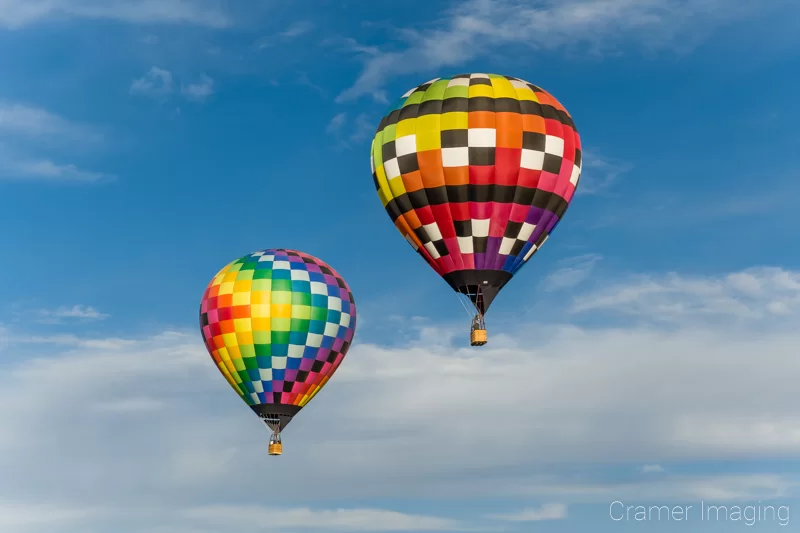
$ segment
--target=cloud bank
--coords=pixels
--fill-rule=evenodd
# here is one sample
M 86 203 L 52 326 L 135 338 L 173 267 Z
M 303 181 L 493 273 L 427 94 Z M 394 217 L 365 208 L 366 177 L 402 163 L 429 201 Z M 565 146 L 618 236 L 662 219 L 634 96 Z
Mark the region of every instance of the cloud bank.
M 494 512 L 483 504 L 484 520 L 528 521 L 560 518 L 569 503 L 598 501 L 627 494 L 637 498 L 771 498 L 793 494 L 799 479 L 787 474 L 765 472 L 728 475 L 678 475 L 659 465 L 692 461 L 796 458 L 800 447 L 800 420 L 796 390 L 800 367 L 796 357 L 798 309 L 788 304 L 778 323 L 765 313 L 778 291 L 793 287 L 799 272 L 765 268 L 705 279 L 674 276 L 657 300 L 639 299 L 637 315 L 661 317 L 665 306 L 670 309 L 668 328 L 636 321 L 614 327 L 528 324 L 495 335 L 481 351 L 451 344 L 448 328 L 423 323 L 415 339 L 404 345 L 356 344 L 333 380 L 285 433 L 285 455 L 276 461 L 265 454 L 268 433 L 217 374 L 196 334 L 169 332 L 142 339 L 88 339 L 71 336 L 26 338 L 12 332 L 9 351 L 15 355 L 0 378 L 0 403 L 16 406 L 0 413 L 0 501 L 12 501 L 9 514 L 28 531 L 46 531 L 30 505 L 51 505 L 79 530 L 130 514 L 120 531 L 150 531 L 153 524 L 174 526 L 177 531 L 207 531 L 216 516 L 275 516 L 282 527 L 365 530 L 446 530 L 466 527 L 458 520 L 382 509 L 342 507 L 336 502 L 404 496 L 411 491 L 419 498 L 466 498 L 543 499 L 550 507 L 521 506 L 516 512 Z M 572 304 L 603 309 L 641 292 L 636 283 L 619 282 Z M 576 474 L 569 465 L 585 463 L 627 465 L 642 478 L 617 482 Z M 721 292 L 747 291 L 750 299 L 724 323 L 704 319 L 720 306 Z M 266 479 L 281 485 L 266 504 L 261 496 Z M 757 320 L 729 327 L 746 309 L 749 316 L 772 322 L 769 329 Z M 489 424 L 491 454 L 480 427 Z

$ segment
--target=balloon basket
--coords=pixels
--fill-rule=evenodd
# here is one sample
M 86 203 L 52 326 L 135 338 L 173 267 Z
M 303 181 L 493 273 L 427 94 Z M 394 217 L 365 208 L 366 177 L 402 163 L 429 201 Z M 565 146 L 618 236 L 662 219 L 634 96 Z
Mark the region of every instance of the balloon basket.
M 487 333 L 485 329 L 472 329 L 470 336 L 470 342 L 471 346 L 484 346 L 487 342 Z
M 282 455 L 282 443 L 270 443 L 268 449 L 269 456 L 270 455 Z

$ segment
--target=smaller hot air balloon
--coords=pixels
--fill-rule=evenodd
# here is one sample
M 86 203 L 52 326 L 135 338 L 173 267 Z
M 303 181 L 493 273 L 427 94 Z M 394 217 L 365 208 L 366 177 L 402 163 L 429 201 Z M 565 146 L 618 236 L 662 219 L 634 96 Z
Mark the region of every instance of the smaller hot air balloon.
M 338 368 L 352 343 L 356 324 L 356 309 L 352 293 L 343 278 L 332 268 L 321 260 L 302 252 L 284 249 L 266 249 L 241 257 L 220 270 L 205 289 L 200 308 L 200 326 L 207 349 L 220 371 L 231 386 L 272 431 L 269 447 L 269 455 L 282 455 L 281 432 L 305 405 L 318 394 Z

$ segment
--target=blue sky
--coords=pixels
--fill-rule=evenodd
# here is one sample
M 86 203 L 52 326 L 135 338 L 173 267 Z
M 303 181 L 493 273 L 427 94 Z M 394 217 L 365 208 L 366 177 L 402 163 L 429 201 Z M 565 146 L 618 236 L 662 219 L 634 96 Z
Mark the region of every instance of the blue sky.
M 0 475 L 0 530 L 12 533 L 288 533 L 311 531 L 736 531 L 744 522 L 699 520 L 699 504 L 787 506 L 800 513 L 800 405 L 797 400 L 800 292 L 798 185 L 798 8 L 789 1 L 669 0 L 403 2 L 278 2 L 146 0 L 0 0 L 0 218 L 3 259 L 0 263 Z M 467 347 L 468 317 L 447 285 L 405 244 L 381 207 L 370 176 L 368 143 L 388 103 L 427 79 L 461 72 L 495 72 L 527 79 L 554 94 L 574 116 L 586 153 L 582 181 L 568 214 L 546 246 L 496 300 L 487 318 L 491 343 L 479 351 Z M 348 280 L 360 308 L 356 343 L 336 376 L 285 434 L 287 453 L 277 460 L 265 456 L 266 433 L 211 365 L 196 326 L 201 293 L 216 271 L 237 256 L 268 247 L 294 247 L 326 260 Z M 694 505 L 689 521 L 613 521 L 608 508 L 615 499 L 631 505 Z M 786 530 L 773 520 L 757 529 Z

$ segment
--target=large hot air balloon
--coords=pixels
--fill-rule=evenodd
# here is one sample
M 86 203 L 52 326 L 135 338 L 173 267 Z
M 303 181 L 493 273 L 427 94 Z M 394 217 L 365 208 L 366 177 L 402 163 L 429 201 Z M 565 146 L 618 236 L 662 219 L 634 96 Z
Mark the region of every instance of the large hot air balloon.
M 574 122 L 564 107 L 551 94 L 519 78 L 476 73 L 429 81 L 407 92 L 381 121 L 372 143 L 371 162 L 374 182 L 385 209 L 405 239 L 456 292 L 467 295 L 478 312 L 472 322 L 471 345 L 486 344 L 484 315 L 499 292 L 540 248 L 564 215 L 577 187 L 581 171 L 581 144 Z
M 281 455 L 282 449 L 280 433 L 297 413 L 322 389 L 340 365 L 352 342 L 356 324 L 356 309 L 353 296 L 347 284 L 337 272 L 323 261 L 302 252 L 282 249 L 267 249 L 241 257 L 220 270 L 209 284 L 203 296 L 200 311 L 200 325 L 206 346 L 217 367 L 236 392 L 266 424 L 272 431 L 269 448 L 269 455 Z

